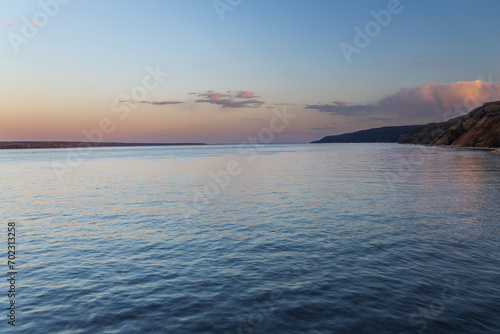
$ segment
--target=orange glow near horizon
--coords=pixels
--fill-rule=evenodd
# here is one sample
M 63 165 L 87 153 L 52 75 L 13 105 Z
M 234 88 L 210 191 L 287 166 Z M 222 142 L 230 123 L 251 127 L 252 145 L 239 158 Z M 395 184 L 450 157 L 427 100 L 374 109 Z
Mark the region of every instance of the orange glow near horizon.
M 45 140 L 50 141 L 77 141 L 100 140 L 98 136 L 90 137 L 83 134 L 99 128 L 103 119 L 107 119 L 109 130 L 103 132 L 102 141 L 137 142 L 183 142 L 228 143 L 242 142 L 249 136 L 268 126 L 273 107 L 268 104 L 257 108 L 224 108 L 217 104 L 196 102 L 196 98 L 177 104 L 156 105 L 149 103 L 128 104 L 124 103 L 115 104 L 101 97 L 92 102 L 78 103 L 74 96 L 64 96 L 59 99 L 48 99 L 39 92 L 30 99 L 23 99 L 18 102 L 15 96 L 5 96 L 5 102 L 0 113 L 0 140 L 7 141 Z M 427 83 L 410 89 L 401 90 L 382 99 L 373 105 L 374 109 L 367 112 L 341 110 L 329 112 L 307 109 L 303 106 L 286 106 L 287 110 L 295 112 L 298 117 L 281 132 L 276 134 L 274 142 L 305 142 L 319 139 L 326 135 L 337 134 L 375 127 L 393 125 L 420 124 L 430 121 L 442 121 L 442 113 L 458 106 L 469 110 L 488 100 L 500 98 L 500 82 L 467 81 L 448 84 Z M 253 92 L 241 91 L 242 99 L 252 99 L 256 97 Z M 214 101 L 220 101 L 223 94 L 213 93 L 210 98 Z M 356 106 L 337 106 L 337 108 L 351 108 Z M 281 110 L 286 107 L 281 105 L 276 107 Z

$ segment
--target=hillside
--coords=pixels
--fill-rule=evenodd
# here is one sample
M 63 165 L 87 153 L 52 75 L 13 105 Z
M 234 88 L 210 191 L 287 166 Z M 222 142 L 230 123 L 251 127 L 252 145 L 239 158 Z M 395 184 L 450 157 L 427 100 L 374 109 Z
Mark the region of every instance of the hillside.
M 399 143 L 441 146 L 466 147 L 491 148 L 496 148 L 500 147 L 500 101 L 486 103 L 473 110 L 469 113 L 463 116 L 452 119 L 446 122 L 436 123 L 431 123 L 426 126 L 419 132 L 401 139 Z
M 413 125 L 409 126 L 391 126 L 358 131 L 356 132 L 337 135 L 327 136 L 317 141 L 311 143 L 350 143 L 391 142 L 398 142 L 401 138 L 410 136 L 424 129 L 425 125 Z

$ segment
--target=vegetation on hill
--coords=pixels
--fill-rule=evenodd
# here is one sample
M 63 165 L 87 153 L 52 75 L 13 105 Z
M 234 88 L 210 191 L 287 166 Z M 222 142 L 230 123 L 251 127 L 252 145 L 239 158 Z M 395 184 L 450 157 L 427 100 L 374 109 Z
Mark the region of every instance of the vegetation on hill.
M 463 116 L 458 117 L 445 122 L 428 124 L 422 131 L 401 139 L 399 143 L 428 145 L 441 146 L 465 147 L 496 148 L 500 147 L 500 101 L 486 103 L 473 110 L 469 113 Z
M 398 142 L 401 138 L 409 136 L 422 130 L 426 126 L 422 125 L 414 125 L 410 126 L 393 126 L 371 129 L 338 135 L 327 136 L 319 140 L 311 143 L 362 143 L 381 142 L 379 143 L 388 142 Z

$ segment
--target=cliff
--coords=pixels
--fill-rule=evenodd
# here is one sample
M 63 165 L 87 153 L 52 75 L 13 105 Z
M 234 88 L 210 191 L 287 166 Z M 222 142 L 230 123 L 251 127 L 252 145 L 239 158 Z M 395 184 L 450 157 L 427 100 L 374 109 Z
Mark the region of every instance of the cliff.
M 311 143 L 358 143 L 381 142 L 398 142 L 401 138 L 410 136 L 423 130 L 426 125 L 413 125 L 409 126 L 393 126 L 371 129 L 338 135 L 327 136 L 319 140 Z
M 491 148 L 496 148 L 500 147 L 500 101 L 486 103 L 473 110 L 469 113 L 463 116 L 452 119 L 446 122 L 428 124 L 419 132 L 401 139 L 399 143 L 441 146 L 466 147 Z

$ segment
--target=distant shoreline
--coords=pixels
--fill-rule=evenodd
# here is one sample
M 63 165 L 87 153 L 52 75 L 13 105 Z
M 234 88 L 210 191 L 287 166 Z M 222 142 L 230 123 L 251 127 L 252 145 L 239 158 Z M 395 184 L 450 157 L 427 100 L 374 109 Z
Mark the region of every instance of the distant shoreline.
M 101 147 L 126 147 L 149 146 L 195 146 L 208 145 L 204 143 L 131 143 L 109 142 L 89 142 L 67 141 L 0 141 L 0 149 L 42 149 L 65 148 Z

